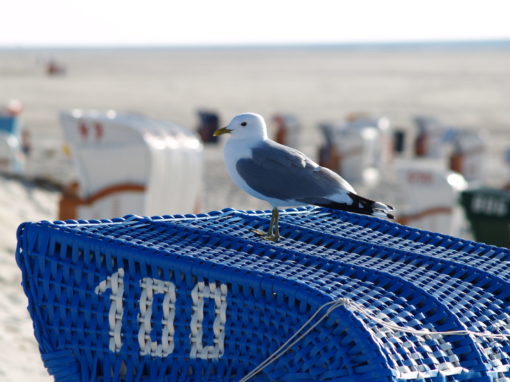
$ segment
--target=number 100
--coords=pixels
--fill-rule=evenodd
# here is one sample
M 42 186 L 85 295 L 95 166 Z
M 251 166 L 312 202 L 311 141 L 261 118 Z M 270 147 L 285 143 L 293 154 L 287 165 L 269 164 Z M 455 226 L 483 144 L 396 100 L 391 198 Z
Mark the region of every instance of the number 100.
M 176 309 L 176 291 L 175 284 L 171 282 L 153 278 L 142 278 L 139 283 L 142 291 L 139 302 L 139 310 L 137 321 L 139 326 L 138 335 L 138 342 L 141 356 L 149 355 L 156 357 L 166 357 L 174 352 L 174 321 Z M 190 339 L 191 343 L 190 358 L 209 359 L 219 359 L 224 353 L 225 330 L 228 288 L 226 284 L 217 285 L 213 283 L 198 282 L 191 291 L 192 303 L 192 314 L 190 322 Z M 111 352 L 120 352 L 122 345 L 122 321 L 124 313 L 123 299 L 124 291 L 124 269 L 120 268 L 96 286 L 95 293 L 99 295 L 111 289 L 110 300 L 110 307 L 108 316 L 109 324 L 109 348 Z M 215 318 L 213 324 L 214 340 L 213 345 L 203 346 L 203 337 L 204 303 L 206 298 L 213 299 L 215 303 Z M 151 337 L 152 327 L 151 320 L 153 309 L 154 295 L 163 294 L 162 309 L 163 314 L 162 321 L 162 331 L 160 341 L 153 341 Z

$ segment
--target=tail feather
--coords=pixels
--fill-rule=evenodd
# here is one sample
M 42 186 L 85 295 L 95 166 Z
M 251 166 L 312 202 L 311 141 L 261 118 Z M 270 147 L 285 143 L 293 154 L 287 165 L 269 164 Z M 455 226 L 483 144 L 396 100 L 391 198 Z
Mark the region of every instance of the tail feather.
M 353 201 L 351 204 L 341 203 L 333 201 L 322 201 L 319 203 L 314 203 L 315 205 L 339 210 L 343 210 L 351 212 L 379 217 L 384 218 L 394 219 L 394 215 L 390 212 L 395 210 L 392 206 L 363 197 L 353 193 L 349 192 L 348 195 Z

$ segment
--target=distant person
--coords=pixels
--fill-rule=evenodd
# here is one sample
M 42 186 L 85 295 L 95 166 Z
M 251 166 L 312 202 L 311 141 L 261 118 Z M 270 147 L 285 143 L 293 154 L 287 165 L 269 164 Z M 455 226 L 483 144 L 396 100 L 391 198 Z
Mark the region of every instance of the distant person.
M 66 72 L 66 68 L 61 64 L 60 64 L 54 60 L 50 60 L 47 64 L 46 69 L 46 71 L 49 76 L 64 75 Z

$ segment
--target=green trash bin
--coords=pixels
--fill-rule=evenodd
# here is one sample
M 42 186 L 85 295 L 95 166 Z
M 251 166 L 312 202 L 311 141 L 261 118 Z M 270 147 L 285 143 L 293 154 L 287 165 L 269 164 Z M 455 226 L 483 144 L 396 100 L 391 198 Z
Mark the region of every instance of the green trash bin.
M 476 241 L 482 242 L 503 247 L 510 247 L 510 191 L 497 189 L 485 188 L 464 191 L 461 195 L 461 202 L 471 226 Z

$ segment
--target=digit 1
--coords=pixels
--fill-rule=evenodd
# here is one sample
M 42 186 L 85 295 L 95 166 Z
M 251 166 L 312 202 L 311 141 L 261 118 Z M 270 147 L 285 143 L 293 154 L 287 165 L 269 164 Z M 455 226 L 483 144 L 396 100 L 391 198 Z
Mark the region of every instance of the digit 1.
M 109 345 L 110 352 L 119 352 L 122 346 L 122 337 L 121 332 L 122 328 L 123 308 L 124 280 L 124 271 L 121 267 L 118 271 L 109 276 L 104 280 L 99 283 L 95 289 L 95 293 L 99 295 L 104 293 L 106 290 L 111 289 L 110 300 L 110 307 L 108 316 L 109 326 L 109 334 L 110 338 Z

